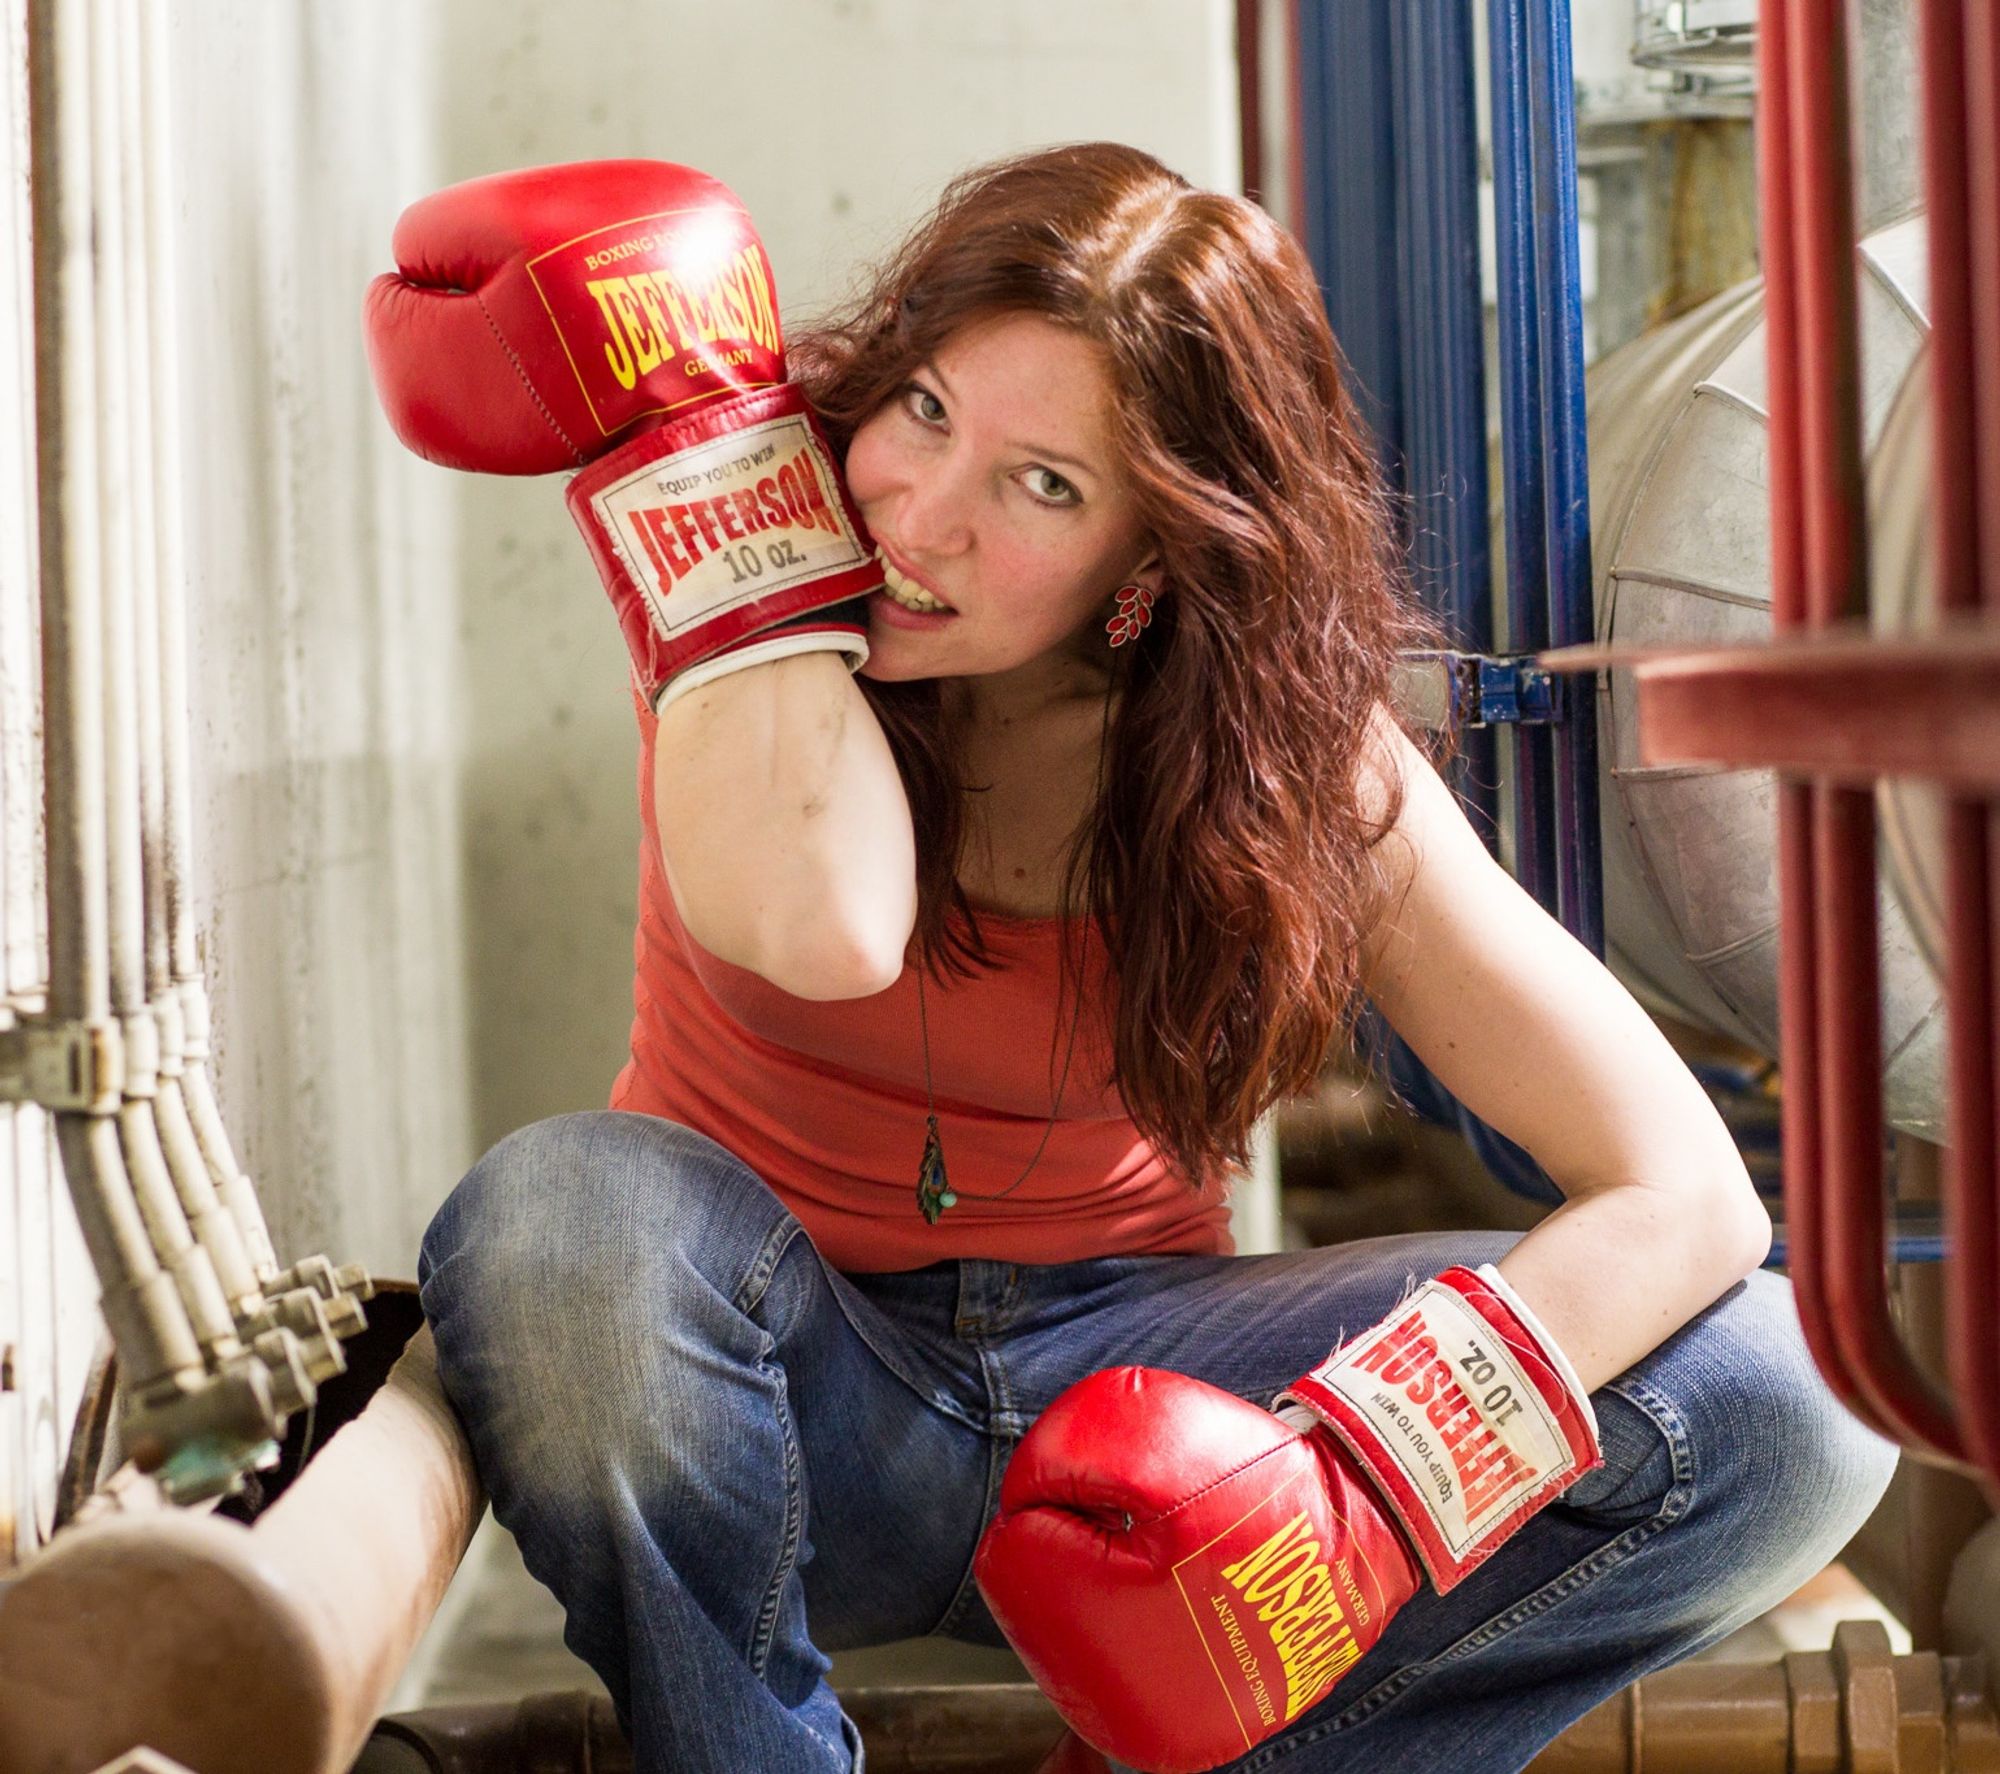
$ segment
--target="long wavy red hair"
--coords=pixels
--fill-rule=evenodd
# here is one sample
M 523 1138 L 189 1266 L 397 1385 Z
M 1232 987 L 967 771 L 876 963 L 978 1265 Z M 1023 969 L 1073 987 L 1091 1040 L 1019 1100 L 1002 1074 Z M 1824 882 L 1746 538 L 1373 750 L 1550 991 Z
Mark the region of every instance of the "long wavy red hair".
M 1398 789 L 1381 819 L 1367 817 L 1355 775 L 1373 708 L 1390 707 L 1398 652 L 1449 643 L 1407 583 L 1398 515 L 1347 387 L 1312 270 L 1297 241 L 1250 201 L 1196 189 L 1147 153 L 1119 144 L 1080 144 L 1008 159 L 963 173 L 854 299 L 793 339 L 789 363 L 839 449 L 959 327 L 1006 311 L 1040 314 L 1096 343 L 1113 387 L 1113 443 L 1165 572 L 1153 620 L 1133 643 L 1103 656 L 1119 694 L 1106 728 L 1096 803 L 1069 854 L 1064 905 L 1094 917 L 1119 979 L 1114 1076 L 1134 1123 L 1194 1187 L 1248 1161 L 1252 1125 L 1273 1102 L 1311 1087 L 1330 1050 L 1353 1037 L 1363 919 L 1386 885 L 1377 846 L 1401 808 Z M 919 909 L 911 957 L 938 976 L 989 963 L 974 912 L 958 886 L 966 788 L 935 680 L 884 682 L 857 678 L 897 757 L 919 840 Z M 1441 762 L 1451 745 L 1411 732 Z

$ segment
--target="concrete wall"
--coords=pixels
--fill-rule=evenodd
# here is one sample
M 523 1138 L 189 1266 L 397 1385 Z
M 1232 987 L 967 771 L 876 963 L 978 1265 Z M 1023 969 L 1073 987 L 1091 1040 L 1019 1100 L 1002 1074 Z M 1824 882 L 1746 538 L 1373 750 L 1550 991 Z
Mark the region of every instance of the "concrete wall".
M 253 0 L 173 6 L 174 161 L 183 217 L 177 248 L 194 694 L 199 882 L 223 1098 L 246 1170 L 262 1187 L 281 1259 L 317 1250 L 407 1276 L 429 1207 L 463 1171 L 470 1149 L 457 810 L 460 712 L 455 519 L 447 493 L 384 430 L 368 383 L 358 326 L 361 289 L 383 262 L 383 214 L 437 173 L 434 32 L 425 10 L 380 0 L 276 7 Z

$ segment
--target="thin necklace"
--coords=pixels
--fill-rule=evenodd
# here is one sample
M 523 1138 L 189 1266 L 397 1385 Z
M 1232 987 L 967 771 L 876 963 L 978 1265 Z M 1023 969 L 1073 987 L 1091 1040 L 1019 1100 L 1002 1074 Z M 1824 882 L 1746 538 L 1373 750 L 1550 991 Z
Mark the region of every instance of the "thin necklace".
M 933 1097 L 922 969 L 918 971 L 919 1006 L 923 1032 L 927 1103 L 927 1133 L 920 1164 L 917 1191 L 918 1207 L 929 1224 L 936 1225 L 944 1210 L 957 1204 L 958 1196 L 948 1182 Z M 1001 1199 L 1020 1186 L 1038 1163 L 1053 1129 L 1069 1074 L 1082 1008 L 1082 992 L 1079 984 L 1078 1006 L 1072 1021 L 1061 1079 L 1058 1084 L 1051 1114 L 1035 1153 L 1020 1175 L 1003 1190 L 976 1199 Z
M 918 1208 L 928 1223 L 935 1226 L 945 1210 L 957 1204 L 958 1196 L 948 1182 L 933 1094 L 923 973 L 922 962 L 916 967 L 927 1099 L 927 1133 L 920 1161 L 916 1193 Z M 981 1200 L 999 1199 L 1011 1194 L 1035 1168 L 1053 1131 L 1070 1070 L 1083 1003 L 1082 978 L 1078 979 L 1078 1004 L 1072 1020 L 1061 1078 L 1057 1087 L 1050 1117 L 1034 1155 L 1015 1181 L 996 1194 L 975 1196 Z M 1098 752 L 1095 789 L 1101 796 L 1103 775 L 1105 739 L 1108 732 L 1109 700 L 1107 696 Z

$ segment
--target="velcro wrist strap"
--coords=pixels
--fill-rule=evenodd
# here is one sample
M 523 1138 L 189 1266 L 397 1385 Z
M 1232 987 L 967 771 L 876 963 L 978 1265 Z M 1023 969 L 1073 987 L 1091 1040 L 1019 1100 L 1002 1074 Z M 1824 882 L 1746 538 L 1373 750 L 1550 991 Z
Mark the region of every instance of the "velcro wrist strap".
M 1593 1412 L 1569 1364 L 1502 1283 L 1498 1290 L 1479 1273 L 1460 1266 L 1429 1281 L 1375 1328 L 1346 1344 L 1278 1396 L 1273 1405 L 1305 1404 L 1346 1447 L 1373 1480 L 1409 1536 L 1440 1594 L 1454 1586 L 1548 1501 L 1601 1462 Z
M 851 674 L 869 658 L 865 610 L 857 600 L 851 600 L 754 635 L 677 673 L 658 693 L 652 704 L 656 717 L 688 691 L 739 670 L 768 661 L 815 651 L 834 651 L 844 654 Z
M 639 682 L 649 701 L 684 670 L 794 616 L 870 592 L 881 584 L 880 569 L 822 432 L 796 386 L 781 384 L 705 404 L 690 415 L 648 431 L 590 464 L 570 481 L 566 498 L 620 620 Z

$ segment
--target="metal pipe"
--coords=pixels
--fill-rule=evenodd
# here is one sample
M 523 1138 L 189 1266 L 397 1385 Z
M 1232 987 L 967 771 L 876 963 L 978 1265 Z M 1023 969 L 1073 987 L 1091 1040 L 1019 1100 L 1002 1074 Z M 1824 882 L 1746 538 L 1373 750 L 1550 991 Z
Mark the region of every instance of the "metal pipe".
M 1301 14 L 1307 105 L 1302 122 L 1310 153 L 1309 245 L 1350 394 L 1366 424 L 1379 470 L 1391 482 L 1398 477 L 1404 450 L 1404 392 L 1401 380 L 1401 321 L 1390 185 L 1396 175 L 1397 147 L 1390 109 L 1389 27 L 1382 7 L 1310 7 Z
M 1977 374 L 1977 479 L 1972 503 L 1979 516 L 1977 601 L 1990 619 L 2000 619 L 2000 126 L 2000 20 L 1991 6 L 1970 9 L 1965 19 L 1970 270 L 1974 286 L 1989 298 L 1968 308 Z M 1967 1099 L 1965 1116 L 1979 1115 L 1984 1136 L 1984 1188 L 1968 1157 L 1959 1192 L 1965 1227 L 1958 1363 L 1970 1385 L 1984 1385 L 1970 1411 L 1991 1497 L 2000 1507 L 2000 1319 L 1975 1312 L 1981 1277 L 2000 1273 L 2000 1088 L 1994 1076 L 1995 1023 L 2000 1021 L 2000 897 L 1992 886 L 2000 856 L 2000 799 L 1986 806 L 1986 967 L 1978 973 L 1968 964 L 1961 979 L 1964 998 L 1982 997 L 1987 1019 L 1986 1067 Z M 1967 1042 L 1965 1070 L 1974 1071 L 1979 1054 Z
M 174 1284 L 155 1255 L 118 1151 L 116 1129 L 118 1030 L 110 1018 L 99 541 L 83 490 L 95 476 L 96 363 L 90 346 L 96 327 L 92 231 L 88 10 L 42 1 L 30 14 L 31 190 L 37 345 L 36 383 L 48 901 L 62 913 L 49 919 L 50 971 L 47 1021 L 56 1031 L 73 1030 L 99 1072 L 92 1101 L 56 1113 L 56 1131 L 79 1227 L 100 1282 L 104 1314 L 124 1355 L 131 1392 L 140 1397 L 171 1397 L 199 1377 L 203 1358 Z
M 1502 449 L 1506 487 L 1504 509 L 1509 651 L 1540 652 L 1548 647 L 1545 437 L 1540 403 L 1544 386 L 1541 336 L 1536 314 L 1535 184 L 1534 133 L 1537 123 L 1523 0 L 1488 0 L 1492 151 L 1495 195 Z M 1546 729 L 1517 726 L 1513 735 L 1514 874 L 1524 888 L 1546 907 L 1558 906 L 1552 740 Z
M 116 11 L 100 12 L 89 69 L 97 292 L 109 323 L 95 329 L 98 469 L 122 495 L 88 501 L 98 529 L 102 579 L 110 1007 L 121 1023 L 125 1061 L 119 1122 L 124 1165 L 159 1261 L 177 1280 L 194 1334 L 212 1367 L 241 1352 L 223 1287 L 232 1279 L 223 1262 L 230 1255 L 196 1239 L 194 1205 L 178 1196 L 161 1151 L 151 1105 L 157 1088 L 158 1043 L 146 993 L 141 761 L 146 709 L 136 654 L 148 559 L 134 531 L 147 480 L 134 458 L 151 422 L 143 354 L 128 352 L 127 342 L 139 317 L 138 266 L 131 251 L 136 165 L 129 125 L 132 94 L 121 48 L 129 38 Z
M 116 84 L 104 96 L 124 165 L 121 191 L 106 210 L 121 231 L 125 319 L 108 357 L 129 406 L 118 436 L 129 500 L 114 500 L 105 521 L 119 526 L 121 571 L 114 580 L 116 599 L 130 608 L 130 621 L 111 624 L 121 643 L 115 704 L 135 714 L 113 730 L 118 746 L 134 751 L 136 826 L 121 821 L 117 831 L 128 851 L 138 906 L 128 913 L 141 940 L 142 972 L 131 985 L 127 1028 L 144 1017 L 148 1052 L 154 1062 L 146 1083 L 144 1126 L 133 1129 L 146 1148 L 144 1163 L 172 1188 L 206 1267 L 212 1265 L 234 1341 L 236 1323 L 263 1304 L 242 1238 L 202 1166 L 186 1164 L 182 1147 L 166 1145 L 166 1128 L 180 1123 L 177 1101 L 160 1114 L 162 1037 L 155 1006 L 172 991 L 160 834 L 167 796 L 160 778 L 160 564 L 154 543 L 158 465 L 153 450 L 159 423 L 152 396 L 161 356 L 146 349 L 126 368 L 130 340 L 150 340 L 153 289 L 148 287 L 148 177 L 164 177 L 164 166 L 146 154 L 146 89 L 140 77 L 137 0 L 118 0 Z
M 1945 1194 L 1946 1216 L 1963 1255 L 1946 1268 L 1947 1357 L 1969 1450 L 1992 1475 L 2000 1472 L 2000 1356 L 1977 1254 L 1997 1248 L 1989 1181 L 1996 1172 L 1991 1065 L 1996 1030 L 1989 995 L 1994 959 L 1987 923 L 1992 887 L 1985 804 L 1973 795 L 1952 795 L 1946 806 L 1946 993 L 1949 1030 Z M 1922 140 L 1928 224 L 1933 439 L 1930 494 L 1937 599 L 1940 613 L 1978 609 L 1980 544 L 1974 453 L 1976 446 L 1969 179 L 1966 21 L 1957 0 L 1923 0 L 1919 22 L 1924 91 Z
M 1301 244 L 1307 240 L 1309 231 L 1305 136 L 1301 123 L 1306 111 L 1305 90 L 1303 0 L 1275 0 L 1282 7 L 1291 126 L 1288 137 L 1289 214 L 1286 221 Z
M 1263 83 L 1261 15 L 1263 0 L 1234 0 L 1234 32 L 1237 67 L 1238 124 L 1240 185 L 1245 196 L 1260 203 L 1264 200 L 1263 157 Z
M 1525 8 L 1531 103 L 1535 258 L 1534 322 L 1540 327 L 1538 411 L 1545 416 L 1547 471 L 1539 516 L 1544 530 L 1546 633 L 1552 645 L 1584 644 L 1596 634 L 1590 543 L 1588 437 L 1578 232 L 1574 89 L 1569 0 L 1535 0 Z M 1576 697 L 1549 737 L 1556 853 L 1553 907 L 1572 935 L 1600 961 L 1605 954 L 1596 696 Z
M 1981 509 L 1980 484 L 2000 485 L 2000 334 L 1976 335 L 1975 289 L 2000 290 L 2000 228 L 1991 220 L 2000 192 L 2000 34 L 1990 9 L 1967 11 L 1954 0 L 1922 0 L 1919 25 L 1924 94 L 1922 142 L 1929 230 L 1933 432 L 1931 506 L 1939 614 L 2000 610 L 2000 522 Z M 1968 1450 L 2000 1496 L 2000 1333 L 1985 1297 L 2000 1265 L 2000 1144 L 1993 1062 L 2000 1025 L 1995 1015 L 1994 859 L 2000 848 L 1991 799 L 1953 794 L 1946 806 L 1946 918 L 1949 1141 L 1945 1164 L 1945 1204 L 1957 1253 L 1946 1274 L 1947 1355 Z
M 1473 18 L 1461 0 L 1400 0 L 1396 6 L 1312 7 L 1299 16 L 1302 101 L 1292 138 L 1310 149 L 1308 243 L 1329 318 L 1385 478 L 1407 497 L 1401 511 L 1410 577 L 1419 596 L 1444 619 L 1454 646 L 1486 655 L 1494 641 L 1474 64 Z M 1468 726 L 1452 771 L 1452 785 L 1469 807 L 1488 846 L 1499 850 L 1495 730 Z
M 1818 970 L 1818 1098 L 1825 1221 L 1824 1283 L 1833 1331 L 1851 1385 L 1913 1451 L 1961 1461 L 1963 1446 L 1949 1404 L 1908 1354 L 1891 1319 L 1883 1249 L 1883 1143 L 1875 889 L 1876 850 L 1873 792 L 1818 780 L 1807 789 L 1811 889 L 1819 910 L 1812 948 L 1800 957 Z M 1868 602 L 1846 10 L 1791 1 L 1775 74 L 1788 84 L 1789 125 L 1783 149 L 1793 174 L 1791 228 L 1784 246 L 1794 257 L 1795 345 L 1799 354 L 1792 442 L 1798 451 L 1804 621 L 1816 631 L 1867 617 Z
M 1885 1130 L 1880 1098 L 1881 1038 L 1875 886 L 1875 825 L 1873 792 L 1820 782 L 1815 784 L 1811 839 L 1819 905 L 1817 964 L 1823 1062 L 1818 1106 L 1824 1170 L 1826 1293 L 1836 1340 L 1855 1386 L 1911 1451 L 1956 1462 L 1964 1458 L 1950 1403 L 1910 1356 L 1893 1322 L 1887 1276 L 1884 1175 Z
M 1478 214 L 1478 148 L 1472 14 L 1456 0 L 1419 0 L 1390 10 L 1399 286 L 1412 323 L 1402 329 L 1406 481 L 1412 504 L 1411 564 L 1418 587 L 1446 618 L 1456 646 L 1483 655 L 1494 652 L 1484 333 Z M 1492 727 L 1465 729 L 1451 782 L 1490 847 L 1498 849 L 1497 750 Z
M 172 978 L 166 883 L 166 793 L 160 761 L 165 739 L 160 606 L 163 588 L 156 492 L 171 486 L 161 416 L 151 396 L 159 369 L 177 357 L 173 339 L 152 333 L 166 304 L 142 296 L 172 284 L 172 264 L 151 259 L 168 241 L 156 221 L 170 163 L 164 148 L 148 153 L 165 107 L 157 65 L 141 80 L 141 29 L 151 0 L 116 0 L 119 24 L 106 51 L 116 68 L 99 72 L 102 126 L 114 134 L 123 183 L 104 206 L 120 233 L 118 256 L 99 267 L 106 284 L 124 301 L 125 321 L 110 342 L 107 381 L 121 389 L 129 410 L 116 432 L 131 501 L 108 501 L 105 521 L 119 567 L 110 580 L 113 705 L 136 717 L 114 723 L 112 751 L 119 773 L 112 851 L 114 874 L 126 888 L 119 931 L 124 975 L 113 984 L 127 1034 L 128 1070 L 124 1123 L 128 1163 L 143 1195 L 165 1196 L 183 1227 L 171 1265 L 186 1287 L 206 1281 L 206 1297 L 190 1299 L 190 1312 L 212 1365 L 222 1366 L 253 1342 L 269 1365 L 275 1402 L 282 1415 L 311 1401 L 314 1382 L 341 1370 L 338 1342 L 315 1295 L 268 1307 L 238 1220 L 219 1195 L 192 1129 L 181 1089 L 185 1041 L 180 999 Z
M 307 1464 L 281 1496 L 249 1525 L 195 1512 L 146 1507 L 141 1485 L 129 1511 L 106 1509 L 58 1535 L 0 1596 L 0 1767 L 83 1774 L 142 1743 L 206 1774 L 346 1774 L 463 1554 L 484 1503 L 467 1443 L 437 1381 L 434 1348 L 406 1290 L 406 1311 L 379 1315 L 376 1336 L 409 1338 L 379 1391 Z
M 115 33 L 120 17 L 43 1 L 30 11 L 31 122 L 37 316 L 38 468 L 43 624 L 50 973 L 49 1010 L 10 1043 L 27 1061 L 13 1088 L 52 1110 L 66 1178 L 100 1287 L 102 1312 L 122 1355 L 125 1445 L 168 1495 L 183 1501 L 225 1492 L 271 1448 L 286 1409 L 311 1397 L 311 1377 L 289 1339 L 267 1330 L 247 1352 L 185 1234 L 146 1098 L 157 1062 L 141 964 L 143 918 L 135 828 L 136 776 L 129 687 L 118 696 L 115 725 L 104 692 L 108 661 L 129 685 L 130 530 L 111 526 L 95 493 L 108 462 L 129 461 L 122 306 L 127 292 Z M 190 1287 L 162 1262 L 148 1230 L 148 1211 Z M 107 577 L 120 635 L 107 648 Z M 119 820 L 107 796 L 106 769 L 117 773 Z
M 169 1163 L 186 1199 L 200 1203 L 200 1225 L 220 1242 L 229 1239 L 214 1215 L 218 1207 L 232 1220 L 252 1285 L 228 1289 L 239 1313 L 254 1313 L 262 1303 L 256 1284 L 279 1270 L 261 1208 L 233 1159 L 208 1087 L 206 998 L 196 1013 L 188 1000 L 202 993 L 195 915 L 188 889 L 192 863 L 188 680 L 180 456 L 164 419 L 180 413 L 172 169 L 162 0 L 139 0 L 135 32 L 141 80 L 135 111 L 147 169 L 143 210 L 149 281 L 143 327 L 160 419 L 144 433 L 151 452 L 150 473 L 142 475 L 154 492 L 150 545 L 158 612 L 159 772 L 160 813 L 154 862 L 166 950 L 148 973 L 148 988 L 162 1031 L 161 1130 Z M 205 1121 L 213 1124 L 206 1143 L 195 1134 Z
M 1853 1338 L 1835 1307 L 1839 1284 L 1832 1272 L 1835 1206 L 1829 1198 L 1822 1074 L 1833 1066 L 1823 1012 L 1847 1009 L 1838 999 L 1826 1006 L 1826 981 L 1820 971 L 1822 902 L 1817 875 L 1814 836 L 1818 786 L 1781 777 L 1777 791 L 1781 1064 L 1787 1084 L 1783 1107 L 1786 1221 L 1795 1294 L 1806 1339 L 1830 1386 L 1854 1412 L 1883 1434 L 1896 1434 L 1899 1424 L 1855 1368 Z M 1806 430 L 1812 377 L 1803 358 L 1810 217 L 1799 212 L 1802 123 L 1797 115 L 1818 96 L 1809 83 L 1802 92 L 1792 72 L 1802 59 L 1793 40 L 1814 34 L 1786 0 L 1762 13 L 1758 45 L 1763 112 L 1759 149 L 1769 368 L 1773 623 L 1777 635 L 1815 625 L 1808 584 L 1806 501 Z M 1839 545 L 1838 530 L 1822 537 L 1822 550 Z M 1868 1094 L 1877 1094 L 1871 1061 Z
M 2000 187 L 2000 19 L 1991 5 L 1969 6 L 1964 11 L 1964 74 L 1965 84 L 1969 270 L 1973 287 L 1987 298 L 1971 306 L 1972 357 L 1976 367 L 1978 445 L 1977 502 L 1984 515 L 1983 532 L 2000 515 L 2000 300 Z M 2000 539 L 1982 532 L 1980 601 L 1989 612 L 2000 612 Z

